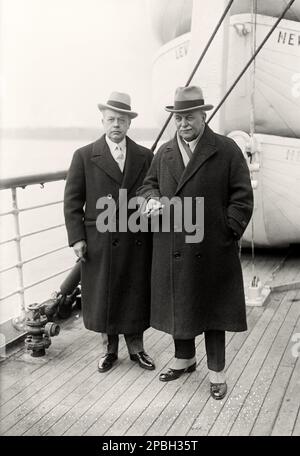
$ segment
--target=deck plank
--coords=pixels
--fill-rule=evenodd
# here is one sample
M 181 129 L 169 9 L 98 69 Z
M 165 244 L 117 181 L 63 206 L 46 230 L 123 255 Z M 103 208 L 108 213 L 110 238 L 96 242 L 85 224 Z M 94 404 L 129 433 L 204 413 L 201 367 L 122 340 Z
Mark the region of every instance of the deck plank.
M 165 435 L 173 424 L 174 421 L 182 410 L 180 405 L 180 401 L 186 402 L 189 398 L 198 393 L 200 388 L 207 393 L 207 385 L 204 384 L 207 382 L 207 368 L 205 348 L 204 342 L 202 345 L 202 351 L 199 355 L 200 362 L 196 374 L 190 374 L 189 377 L 182 379 L 181 384 L 174 395 L 173 394 L 171 399 L 161 411 L 159 416 L 154 420 L 150 427 L 146 430 L 145 435 L 155 436 L 156 434 Z M 227 333 L 227 345 L 229 345 L 233 337 L 233 333 Z M 169 390 L 172 384 L 166 386 Z
M 80 382 L 76 379 L 69 382 L 58 389 L 55 395 L 50 397 L 45 401 L 34 412 L 40 418 L 31 423 L 27 423 L 28 429 L 24 435 L 53 435 L 53 433 L 60 435 L 70 427 L 80 415 L 84 414 L 89 407 L 102 395 L 106 394 L 116 381 L 117 372 L 121 371 L 124 376 L 134 365 L 126 359 L 126 354 L 127 350 L 123 339 L 121 342 L 119 352 L 119 360 L 111 370 L 105 375 L 99 374 L 96 365 L 100 354 L 98 348 L 95 352 L 95 361 L 88 366 L 85 378 Z M 145 346 L 150 348 L 156 339 L 154 334 L 147 332 L 145 336 Z M 47 413 L 43 413 L 44 406 L 48 409 Z
M 29 393 L 25 400 L 18 406 L 13 399 L 2 407 L 1 412 L 1 431 L 6 435 L 19 435 L 23 428 L 21 423 L 19 423 L 23 418 L 27 416 L 31 419 L 35 414 L 34 412 L 41 402 L 50 397 L 52 398 L 57 389 L 64 385 L 68 386 L 68 382 L 74 379 L 79 382 L 88 375 L 87 370 L 88 366 L 96 361 L 95 351 L 99 343 L 98 338 L 97 339 L 92 346 L 92 351 L 90 352 L 86 346 L 79 351 L 77 351 L 77 356 L 69 367 L 62 372 L 55 372 L 51 382 L 48 382 L 49 379 L 42 378 L 36 381 L 36 387 L 37 389 L 34 394 Z M 43 412 L 47 412 L 46 408 Z M 3 415 L 2 411 L 6 412 Z
M 284 395 L 291 375 L 294 368 L 285 366 L 281 366 L 278 370 L 265 399 L 255 423 L 250 434 L 254 436 L 267 436 L 271 435 L 273 426 Z
M 300 411 L 299 409 L 298 413 L 295 423 L 295 424 L 292 435 L 294 436 L 298 436 L 299 438 L 300 434 Z
M 200 372 L 197 379 L 193 374 L 191 379 L 186 382 L 168 405 L 162 412 L 158 420 L 153 425 L 146 434 L 155 435 L 159 431 L 163 434 L 176 435 L 176 420 L 178 419 L 179 427 L 186 433 L 192 425 L 196 417 L 208 401 L 210 396 L 208 388 L 209 384 L 206 361 L 206 356 L 197 368 Z M 227 368 L 231 363 L 247 336 L 247 333 L 227 333 L 226 338 Z M 254 322 L 258 319 L 258 313 L 250 307 L 247 318 L 249 327 L 254 326 Z M 195 411 L 189 407 L 189 413 L 184 413 L 184 407 L 191 402 L 195 402 Z M 182 420 L 185 424 L 183 428 L 183 425 Z M 183 413 L 182 417 L 179 416 Z
M 2 392 L 6 391 L 14 385 L 15 385 L 18 380 L 16 374 L 16 363 L 12 363 L 11 360 L 5 359 L 0 362 L 0 373 L 1 377 L 0 396 L 2 395 Z M 40 366 L 31 364 L 27 364 L 23 366 L 22 370 L 24 377 L 30 377 L 35 370 L 39 369 Z
M 185 435 L 189 432 L 202 409 L 204 408 L 210 396 L 209 391 L 209 383 L 207 370 L 207 366 L 205 365 L 201 373 L 202 377 L 198 379 L 203 381 L 202 382 L 198 381 L 198 387 L 195 387 L 194 393 L 189 400 L 185 400 L 178 416 L 176 417 L 166 433 L 166 435 L 174 436 L 175 435 Z M 226 361 L 228 368 L 232 361 L 242 347 L 249 336 L 248 332 L 243 332 L 241 333 L 228 333 L 226 338 L 228 342 Z M 254 326 L 259 317 L 264 310 L 253 308 L 248 311 L 248 321 L 249 327 Z M 214 401 L 214 405 L 218 407 L 221 405 Z
M 74 435 L 80 432 L 80 435 L 102 435 L 105 431 L 117 418 L 121 412 L 127 408 L 138 394 L 146 388 L 148 384 L 152 382 L 157 372 L 143 370 L 138 367 L 132 370 L 130 376 L 122 376 L 118 375 L 118 381 L 115 387 L 110 389 L 110 394 L 98 399 L 88 411 L 85 415 L 80 418 L 64 435 Z M 163 338 L 158 340 L 156 346 L 152 348 L 151 353 L 155 360 L 157 365 L 158 372 L 170 361 L 172 350 L 171 346 L 172 342 L 168 335 L 164 335 Z M 158 356 L 162 351 L 163 355 L 159 359 Z
M 93 341 L 95 346 L 99 343 L 96 335 L 91 338 L 83 339 L 84 345 L 70 353 L 66 353 L 62 358 L 58 364 L 50 362 L 34 372 L 32 377 L 24 379 L 24 391 L 20 390 L 20 386 L 18 383 L 16 394 L 12 394 L 15 392 L 15 386 L 13 386 L 12 391 L 7 391 L 12 398 L 8 400 L 0 407 L 1 419 L 1 425 L 2 423 L 2 419 L 21 407 L 22 405 L 31 400 L 36 396 L 40 394 L 44 395 L 47 394 L 48 390 L 52 390 L 59 376 L 67 375 L 70 369 L 76 371 L 76 365 L 85 357 L 86 351 L 85 347 L 88 340 Z M 18 364 L 16 370 L 17 371 L 21 369 L 20 363 Z M 6 421 L 5 427 L 9 424 Z
M 236 386 L 239 387 L 239 379 L 241 375 L 251 359 L 253 352 L 258 345 L 260 340 L 264 335 L 267 328 L 270 322 L 273 318 L 283 298 L 284 294 L 282 294 L 272 301 L 272 305 L 265 309 L 248 336 L 245 342 L 239 351 L 232 364 L 228 367 L 227 372 L 228 393 L 225 399 L 216 403 L 213 399 L 209 399 L 205 407 L 191 428 L 189 435 L 208 435 L 210 432 L 217 435 L 223 432 L 223 426 L 227 426 L 231 418 L 237 411 L 241 401 L 243 392 L 240 388 L 236 395 L 234 394 Z M 262 310 L 255 307 L 253 310 L 257 312 Z
M 258 436 L 271 435 L 273 427 L 279 412 L 283 398 L 288 387 L 295 365 L 295 358 L 292 356 L 291 343 L 287 346 L 273 380 L 270 386 L 250 434 L 251 435 Z M 291 325 L 294 327 L 295 322 Z
M 300 291 L 295 290 L 273 293 L 266 307 L 247 307 L 248 331 L 241 333 L 228 333 L 226 339 L 226 356 L 228 393 L 224 401 L 214 401 L 210 396 L 203 336 L 196 338 L 198 363 L 196 372 L 183 376 L 175 382 L 163 383 L 158 380 L 159 373 L 167 367 L 174 354 L 172 337 L 150 328 L 145 334 L 146 351 L 155 359 L 157 369 L 153 372 L 143 370 L 129 360 L 125 343 L 122 337 L 119 352 L 119 360 L 109 372 L 102 374 L 97 373 L 97 360 L 103 348 L 99 335 L 85 330 L 81 318 L 75 321 L 53 341 L 46 357 L 39 362 L 25 357 L 23 348 L 0 363 L 1 371 L 0 427 L 2 435 L 128 435 L 300 435 L 300 419 L 299 404 L 300 390 L 300 359 L 292 355 L 292 335 L 300 332 Z M 266 258 L 258 255 L 257 265 L 263 272 L 259 278 L 266 281 L 276 268 L 282 256 L 276 255 Z M 276 279 L 291 281 L 300 276 L 299 261 L 293 257 L 288 259 L 287 269 L 275 271 Z M 244 261 L 244 279 L 252 275 L 251 254 Z
M 103 391 L 102 385 L 91 391 L 88 395 L 84 397 L 72 408 L 68 414 L 60 419 L 45 435 L 67 434 L 68 435 L 80 435 L 93 424 L 95 420 L 99 417 L 114 400 L 117 393 L 124 394 L 137 377 L 142 374 L 142 370 L 137 366 L 128 360 L 131 368 L 126 368 L 126 364 L 120 364 L 114 369 L 104 374 L 96 374 L 102 378 L 105 387 Z M 148 346 L 150 355 L 155 357 L 155 350 L 158 350 L 160 345 L 164 346 L 165 342 L 161 333 L 155 332 L 153 344 Z
M 300 376 L 300 364 L 299 359 L 290 378 L 289 384 L 287 388 L 276 420 L 271 434 L 273 436 L 291 436 L 298 416 L 300 407 L 299 403 L 300 393 L 300 384 L 299 380 Z
M 270 320 L 264 331 L 261 338 L 257 338 L 256 343 L 253 347 L 253 351 L 244 369 L 239 376 L 227 402 L 210 431 L 210 434 L 215 435 L 228 435 L 244 402 L 248 395 L 254 381 L 265 360 L 267 354 L 270 349 L 286 315 L 292 305 L 289 297 L 294 296 L 295 292 L 292 292 L 280 302 L 280 306 L 277 306 L 273 316 Z
M 293 356 L 294 360 L 294 369 L 290 378 L 290 380 L 283 398 L 280 409 L 273 427 L 271 435 L 274 436 L 288 436 L 292 435 L 293 431 L 297 418 L 300 408 L 300 365 L 299 358 Z M 300 319 L 298 315 L 297 325 L 294 329 L 293 333 L 300 333 Z M 295 306 L 297 307 L 299 313 L 300 306 L 299 302 L 295 302 Z M 292 350 L 292 342 L 288 346 L 288 350 Z M 299 298 L 300 297 L 300 293 L 298 293 Z
M 295 327 L 295 323 L 299 317 L 299 306 L 295 302 L 291 307 L 283 324 L 278 333 L 262 367 L 255 381 L 231 430 L 229 435 L 249 435 L 257 417 L 271 384 L 275 377 L 282 358 L 286 350 L 290 348 L 290 339 Z
M 158 373 L 154 381 L 155 388 L 157 392 L 150 403 L 143 404 L 143 396 L 138 397 L 136 401 L 132 405 L 119 419 L 110 430 L 109 435 L 117 435 L 120 430 L 122 434 L 131 435 L 144 435 L 151 426 L 153 422 L 160 419 L 163 410 L 173 398 L 181 389 L 185 381 L 197 375 L 197 373 L 181 377 L 181 378 L 174 382 L 168 383 L 159 382 Z M 205 355 L 204 342 L 202 338 L 196 338 L 196 350 L 197 360 L 201 362 L 198 365 L 198 370 Z M 136 409 L 137 408 L 139 413 L 132 416 L 132 411 Z M 172 351 L 171 355 L 174 355 L 174 349 L 172 343 Z M 147 394 L 151 394 L 150 389 Z M 155 409 L 156 413 L 152 413 Z
M 81 320 L 79 328 L 75 328 L 71 333 L 64 333 L 64 337 L 60 337 L 60 340 L 54 339 L 52 344 L 46 355 L 41 361 L 41 362 L 45 361 L 44 364 L 34 364 L 38 366 L 30 376 L 25 376 L 21 378 L 16 374 L 16 382 L 7 388 L 3 389 L 1 384 L 0 386 L 1 390 L 0 407 L 18 395 L 22 396 L 26 393 L 26 389 L 35 389 L 35 382 L 42 377 L 48 377 L 49 371 L 54 367 L 60 369 L 64 369 L 68 362 L 70 356 L 80 349 L 80 346 L 95 337 L 95 335 L 84 330 Z M 1 369 L 1 377 L 5 376 L 6 364 L 10 364 L 15 363 L 15 371 L 17 372 L 27 366 L 27 363 L 38 363 L 38 361 L 32 360 L 32 362 L 29 356 L 26 360 L 26 355 L 23 351 L 23 358 L 18 358 L 17 360 L 13 357 L 5 361 Z M 60 344 L 61 348 L 57 351 L 57 345 Z M 55 354 L 51 357 L 53 352 Z
M 280 268 L 280 269 L 276 275 L 273 282 L 272 281 L 272 286 L 275 286 L 284 283 L 289 283 L 300 279 L 299 261 L 299 257 L 291 255 L 291 256 L 287 258 L 284 264 L 284 267 Z
M 162 409 L 158 418 L 152 421 L 151 425 L 147 430 L 143 429 L 145 418 L 141 420 L 143 427 L 140 427 L 136 430 L 145 434 L 153 436 L 158 435 L 166 435 L 182 412 L 186 404 L 191 400 L 198 400 L 198 405 L 197 407 L 198 413 L 210 397 L 208 388 L 209 384 L 206 356 L 203 336 L 201 350 L 198 350 L 197 357 L 200 361 L 197 367 L 197 372 L 181 380 L 181 384 L 179 389 L 166 406 Z M 234 341 L 234 338 L 240 339 L 236 333 L 226 333 L 226 348 L 228 365 L 232 362 L 232 358 L 237 353 L 236 346 L 240 347 L 241 341 Z M 185 419 L 186 429 L 190 428 L 194 420 L 191 415 Z M 253 324 L 255 316 L 251 318 L 252 308 L 247 309 L 249 323 Z M 134 428 L 130 430 L 131 435 L 135 429 Z

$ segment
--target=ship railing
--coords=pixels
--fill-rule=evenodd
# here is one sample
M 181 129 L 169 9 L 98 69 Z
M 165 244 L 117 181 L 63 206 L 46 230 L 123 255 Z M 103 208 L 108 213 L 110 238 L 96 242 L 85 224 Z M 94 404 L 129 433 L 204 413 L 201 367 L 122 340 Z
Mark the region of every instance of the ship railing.
M 19 295 L 20 315 L 11 321 L 13 327 L 19 330 L 24 330 L 26 315 L 26 310 L 25 291 L 49 280 L 65 273 L 72 269 L 72 267 L 67 268 L 46 276 L 29 284 L 24 285 L 24 265 L 32 262 L 67 248 L 67 244 L 51 249 L 46 250 L 39 254 L 23 260 L 22 243 L 23 239 L 63 227 L 64 223 L 50 225 L 45 228 L 31 231 L 22 234 L 20 224 L 20 214 L 27 211 L 34 211 L 45 207 L 62 205 L 63 199 L 30 206 L 24 208 L 20 208 L 18 202 L 18 190 L 23 189 L 28 186 L 39 185 L 43 186 L 47 183 L 65 180 L 67 174 L 67 170 L 61 170 L 59 171 L 7 178 L 0 180 L 0 190 L 10 190 L 11 196 L 11 205 L 12 209 L 5 212 L 0 212 L 0 222 L 3 217 L 12 216 L 14 222 L 15 236 L 0 241 L 0 247 L 11 243 L 15 244 L 17 262 L 7 267 L 0 269 L 0 275 L 16 268 L 18 280 L 16 289 L 0 297 L 0 303 L 15 295 Z M 3 332 L 1 327 L 0 331 L 3 337 Z M 8 340 L 13 338 L 8 336 Z

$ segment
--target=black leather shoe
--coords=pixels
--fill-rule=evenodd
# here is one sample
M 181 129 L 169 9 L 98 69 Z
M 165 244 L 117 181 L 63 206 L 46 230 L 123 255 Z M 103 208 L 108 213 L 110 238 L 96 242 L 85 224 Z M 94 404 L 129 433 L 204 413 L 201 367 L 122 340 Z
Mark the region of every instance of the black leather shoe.
M 224 398 L 226 396 L 227 390 L 227 386 L 226 382 L 222 383 L 211 383 L 210 386 L 210 393 L 212 397 L 216 400 L 220 400 Z
M 196 363 L 195 363 L 190 366 L 184 369 L 173 369 L 169 368 L 169 370 L 165 373 L 160 374 L 159 379 L 161 381 L 166 382 L 178 379 L 182 374 L 192 372 L 196 370 Z
M 153 370 L 155 369 L 155 365 L 154 362 L 149 355 L 148 355 L 143 351 L 140 352 L 136 354 L 130 354 L 130 358 L 131 360 L 139 363 L 139 366 L 145 369 L 149 370 Z
M 107 371 L 111 369 L 114 363 L 118 358 L 117 354 L 115 353 L 107 353 L 102 357 L 101 357 L 98 363 L 98 371 L 102 373 Z

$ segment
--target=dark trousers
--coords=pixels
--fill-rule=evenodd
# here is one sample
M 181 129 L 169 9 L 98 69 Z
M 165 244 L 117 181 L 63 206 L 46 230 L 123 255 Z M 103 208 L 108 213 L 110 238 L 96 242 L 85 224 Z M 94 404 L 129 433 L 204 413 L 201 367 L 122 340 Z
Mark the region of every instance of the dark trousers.
M 136 334 L 124 334 L 125 341 L 128 349 L 129 354 L 134 354 L 138 353 L 143 350 L 143 333 L 138 333 Z M 107 335 L 107 352 L 110 353 L 118 353 L 119 337 L 119 335 Z
M 208 369 L 218 372 L 222 371 L 225 367 L 225 331 L 213 330 L 209 330 L 204 332 L 206 352 L 207 358 L 207 363 Z M 189 359 L 194 357 L 196 352 L 195 347 L 195 338 L 191 339 L 186 339 L 184 340 L 174 339 L 175 349 L 175 357 L 182 359 Z

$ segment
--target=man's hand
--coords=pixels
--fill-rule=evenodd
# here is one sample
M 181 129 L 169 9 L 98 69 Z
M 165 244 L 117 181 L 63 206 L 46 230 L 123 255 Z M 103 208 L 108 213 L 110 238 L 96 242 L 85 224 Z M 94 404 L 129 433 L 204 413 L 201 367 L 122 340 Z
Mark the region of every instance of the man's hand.
M 153 215 L 157 215 L 162 212 L 163 206 L 158 200 L 152 198 L 151 197 L 147 203 L 146 208 L 144 214 L 148 216 L 146 217 L 149 217 Z
M 83 240 L 76 242 L 73 246 L 73 248 L 75 255 L 83 261 L 85 261 L 85 259 L 84 257 L 86 253 L 87 249 L 87 245 L 85 240 Z

